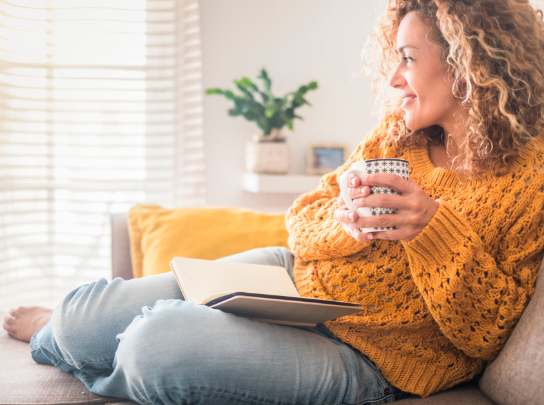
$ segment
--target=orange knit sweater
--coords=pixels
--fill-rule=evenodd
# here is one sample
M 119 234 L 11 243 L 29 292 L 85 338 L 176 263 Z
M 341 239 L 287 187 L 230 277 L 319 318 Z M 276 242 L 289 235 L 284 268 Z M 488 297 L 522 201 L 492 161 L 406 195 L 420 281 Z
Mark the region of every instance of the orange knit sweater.
M 325 323 L 327 327 L 340 339 L 368 356 L 388 381 L 402 390 L 423 396 L 427 396 L 472 378 L 483 369 L 485 362 L 496 357 L 510 334 L 533 293 L 538 269 L 544 253 L 544 140 L 538 139 L 531 141 L 508 175 L 497 178 L 489 174 L 478 180 L 469 180 L 443 168 L 434 167 L 425 148 L 402 150 L 383 140 L 383 131 L 378 127 L 356 150 L 345 165 L 323 177 L 317 190 L 299 197 L 286 215 L 289 244 L 296 257 L 294 272 L 297 288 L 302 296 L 356 302 L 363 304 L 363 312 Z M 350 237 L 333 217 L 339 191 L 337 176 L 347 170 L 354 161 L 384 157 L 397 157 L 409 160 L 411 178 L 434 199 L 439 198 L 439 208 L 430 222 L 417 237 L 410 241 L 375 240 L 361 243 Z

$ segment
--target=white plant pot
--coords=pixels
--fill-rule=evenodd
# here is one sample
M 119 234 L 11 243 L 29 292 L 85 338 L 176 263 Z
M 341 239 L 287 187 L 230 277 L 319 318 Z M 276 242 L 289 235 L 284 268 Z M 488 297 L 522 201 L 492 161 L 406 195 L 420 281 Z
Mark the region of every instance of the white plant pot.
M 284 142 L 253 142 L 251 141 L 246 144 L 245 156 L 246 164 L 246 169 L 248 172 L 259 173 L 267 173 L 284 174 L 288 173 L 290 164 L 290 149 L 288 144 Z

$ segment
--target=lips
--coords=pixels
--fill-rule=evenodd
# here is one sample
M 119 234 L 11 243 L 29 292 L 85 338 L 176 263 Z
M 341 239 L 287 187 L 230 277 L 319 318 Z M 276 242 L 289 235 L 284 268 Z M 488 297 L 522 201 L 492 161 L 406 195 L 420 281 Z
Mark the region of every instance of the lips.
M 402 94 L 401 97 L 403 100 L 403 102 L 401 108 L 403 108 L 409 103 L 417 97 L 416 95 L 410 94 Z

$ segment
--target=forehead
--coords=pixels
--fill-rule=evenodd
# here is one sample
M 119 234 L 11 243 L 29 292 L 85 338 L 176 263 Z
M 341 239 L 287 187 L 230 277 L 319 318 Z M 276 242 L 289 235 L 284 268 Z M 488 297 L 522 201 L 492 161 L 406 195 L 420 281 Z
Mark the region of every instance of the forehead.
M 429 31 L 429 27 L 423 22 L 421 20 L 413 10 L 407 14 L 402 20 L 397 31 L 397 49 L 404 47 L 409 48 L 410 46 L 420 48 L 427 48 L 430 44 L 427 35 Z

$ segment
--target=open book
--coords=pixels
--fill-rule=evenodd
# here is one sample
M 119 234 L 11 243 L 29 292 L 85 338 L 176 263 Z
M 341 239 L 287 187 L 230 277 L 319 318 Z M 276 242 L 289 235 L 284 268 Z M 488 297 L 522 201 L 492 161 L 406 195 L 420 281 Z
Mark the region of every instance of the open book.
M 319 323 L 362 311 L 361 304 L 301 297 L 284 267 L 249 264 L 243 264 L 176 257 L 169 263 L 186 300 L 237 315 L 265 322 L 296 326 L 312 327 Z

